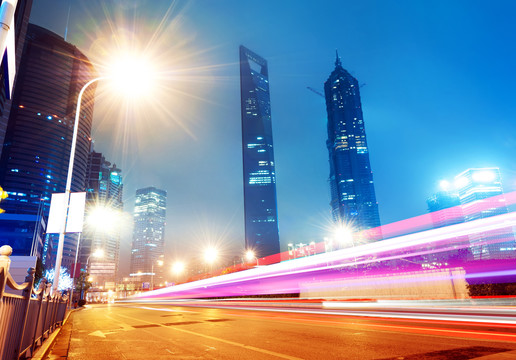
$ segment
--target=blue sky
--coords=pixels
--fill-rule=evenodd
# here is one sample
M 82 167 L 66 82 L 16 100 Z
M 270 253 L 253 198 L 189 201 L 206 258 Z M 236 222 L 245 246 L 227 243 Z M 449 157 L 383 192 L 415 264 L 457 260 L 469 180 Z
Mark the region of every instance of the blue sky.
M 243 215 L 238 47 L 241 43 L 268 60 L 276 165 L 280 237 L 282 243 L 318 241 L 327 235 L 329 217 L 328 158 L 326 146 L 326 112 L 324 99 L 306 89 L 308 85 L 322 92 L 323 84 L 333 69 L 337 48 L 344 67 L 364 85 L 361 90 L 364 118 L 382 224 L 426 213 L 426 197 L 436 191 L 440 179 L 450 179 L 468 167 L 498 166 L 501 170 L 506 192 L 516 190 L 516 107 L 515 102 L 516 24 L 513 20 L 516 4 L 511 1 L 279 1 L 199 0 L 175 2 L 166 26 L 157 32 L 161 49 L 156 56 L 161 63 L 182 74 L 161 103 L 150 110 L 135 136 L 130 129 L 114 126 L 103 116 L 106 100 L 97 99 L 94 130 L 97 149 L 122 168 L 124 174 L 126 210 L 132 211 L 135 188 L 155 185 L 168 191 L 167 241 L 169 252 L 195 251 L 208 241 L 222 242 L 229 252 L 243 248 Z M 114 29 L 124 28 L 146 39 L 155 31 L 170 5 L 169 1 L 153 0 L 125 1 L 73 0 L 67 39 L 93 58 L 97 58 L 99 37 L 109 38 L 108 18 Z M 69 0 L 39 0 L 34 2 L 31 21 L 64 35 Z M 129 235 L 124 241 L 123 250 L 131 246 Z

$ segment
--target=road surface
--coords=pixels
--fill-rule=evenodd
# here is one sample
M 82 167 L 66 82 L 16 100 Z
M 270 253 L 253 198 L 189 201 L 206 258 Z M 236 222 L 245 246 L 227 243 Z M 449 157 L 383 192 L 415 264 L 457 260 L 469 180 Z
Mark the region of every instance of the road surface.
M 245 309 L 233 306 L 228 308 L 213 307 L 208 303 L 197 306 L 181 306 L 181 303 L 169 304 L 130 303 L 126 304 L 92 305 L 73 313 L 65 327 L 69 328 L 60 335 L 61 343 L 69 341 L 67 355 L 69 359 L 271 359 L 395 359 L 404 360 L 447 359 L 516 359 L 516 324 L 480 322 L 475 323 L 444 319 L 395 318 L 371 316 L 365 317 L 346 312 L 342 315 L 335 310 L 291 308 Z M 51 353 L 49 359 L 64 358 Z

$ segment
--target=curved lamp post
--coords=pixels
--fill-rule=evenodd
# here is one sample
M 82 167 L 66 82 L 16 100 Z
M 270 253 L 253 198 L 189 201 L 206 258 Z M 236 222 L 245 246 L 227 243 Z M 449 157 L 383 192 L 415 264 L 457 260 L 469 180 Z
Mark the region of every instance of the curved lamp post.
M 86 89 L 92 84 L 98 81 L 107 78 L 105 77 L 98 77 L 91 80 L 84 85 L 80 91 L 78 97 L 76 110 L 74 124 L 74 128 L 70 153 L 69 163 L 67 175 L 67 180 L 65 190 L 65 208 L 68 208 L 70 196 L 75 154 L 77 139 L 82 97 Z M 63 252 L 67 212 L 65 214 L 65 221 L 62 222 L 62 227 L 60 232 L 55 266 L 55 274 L 53 287 L 53 291 L 57 293 Z

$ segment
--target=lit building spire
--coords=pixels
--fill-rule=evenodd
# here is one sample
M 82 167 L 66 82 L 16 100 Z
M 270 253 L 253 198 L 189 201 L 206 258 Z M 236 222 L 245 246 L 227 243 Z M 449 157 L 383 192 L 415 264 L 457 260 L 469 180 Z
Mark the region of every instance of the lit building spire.
M 338 50 L 336 48 L 336 57 L 335 66 L 338 67 L 342 67 L 341 60 L 338 54 Z

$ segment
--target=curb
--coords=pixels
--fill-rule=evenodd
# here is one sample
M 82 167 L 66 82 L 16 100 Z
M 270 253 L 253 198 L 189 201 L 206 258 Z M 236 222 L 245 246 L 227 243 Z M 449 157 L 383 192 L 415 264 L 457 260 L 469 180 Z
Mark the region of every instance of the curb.
M 36 360 L 41 360 L 45 358 L 47 356 L 55 342 L 56 339 L 71 314 L 80 309 L 73 309 L 68 312 L 68 313 L 63 321 L 62 325 L 51 334 L 42 344 L 35 352 L 31 359 Z

